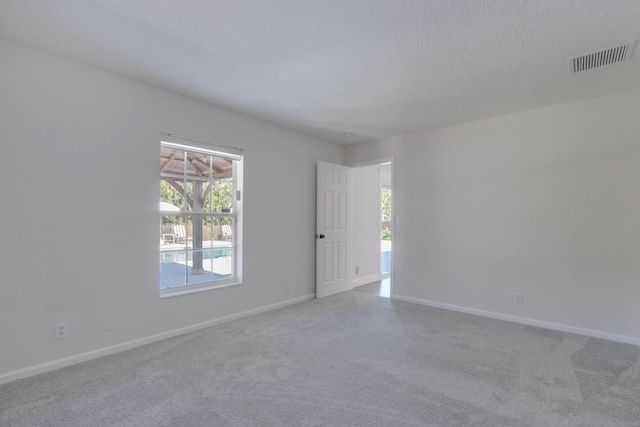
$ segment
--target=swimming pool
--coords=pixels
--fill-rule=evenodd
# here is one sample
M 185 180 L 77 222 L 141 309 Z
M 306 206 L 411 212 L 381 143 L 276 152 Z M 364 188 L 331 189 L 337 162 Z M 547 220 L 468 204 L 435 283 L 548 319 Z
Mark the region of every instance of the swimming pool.
M 169 263 L 183 263 L 186 261 L 192 261 L 194 252 L 190 251 L 187 252 L 183 250 L 176 250 L 172 251 L 161 251 L 160 255 L 162 264 Z M 201 251 L 203 260 L 208 260 L 226 256 L 231 256 L 232 248 L 228 247 L 221 248 L 214 248 L 204 249 Z
M 391 268 L 391 251 L 384 251 L 382 252 L 381 253 L 381 272 L 384 273 L 390 272 Z

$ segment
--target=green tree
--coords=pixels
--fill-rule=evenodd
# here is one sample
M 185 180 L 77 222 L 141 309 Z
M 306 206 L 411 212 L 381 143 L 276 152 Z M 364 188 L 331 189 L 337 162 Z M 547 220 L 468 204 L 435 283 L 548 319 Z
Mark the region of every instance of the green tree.
M 390 228 L 386 227 L 382 230 L 382 240 L 391 240 L 392 236 L 392 232 L 391 232 Z
M 389 189 L 382 189 L 381 196 L 381 219 L 383 223 L 392 221 L 392 191 Z M 381 237 L 384 240 L 390 240 L 391 238 L 392 232 L 389 227 L 386 227 L 382 230 Z
M 233 187 L 233 183 L 229 181 L 215 181 L 212 185 L 210 192 L 205 199 L 203 209 L 209 212 L 221 212 L 225 209 L 230 209 L 232 205 Z M 184 196 L 166 181 L 163 178 L 160 182 L 160 201 L 169 203 L 183 210 L 186 209 Z M 163 224 L 171 224 L 175 223 L 176 217 L 163 217 Z M 193 199 L 193 185 L 187 185 L 187 198 Z M 231 223 L 227 218 L 222 218 L 220 223 Z M 205 221 L 208 225 L 212 220 L 208 217 L 205 217 Z M 205 191 L 206 185 L 204 185 L 201 191 Z
M 389 189 L 382 189 L 382 195 L 381 199 L 382 205 L 381 207 L 382 211 L 382 221 L 387 222 L 391 221 L 392 217 L 392 191 Z

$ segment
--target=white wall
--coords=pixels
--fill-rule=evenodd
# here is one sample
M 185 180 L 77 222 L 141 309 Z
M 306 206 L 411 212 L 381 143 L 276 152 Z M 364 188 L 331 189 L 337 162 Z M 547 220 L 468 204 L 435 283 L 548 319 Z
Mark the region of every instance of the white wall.
M 352 245 L 353 249 L 352 257 L 353 267 L 353 286 L 360 286 L 379 279 L 380 259 L 380 187 L 379 166 L 372 166 L 352 168 L 353 186 L 353 241 Z M 355 273 L 355 267 L 359 267 L 359 274 Z
M 414 301 L 571 330 L 640 344 L 640 115 L 640 92 L 635 91 L 529 111 L 346 148 L 348 163 L 395 156 L 395 213 L 402 219 L 394 234 L 394 286 L 396 295 Z M 523 291 L 524 304 L 513 304 L 514 291 Z
M 0 275 L 0 382 L 37 371 L 29 368 L 88 352 L 261 307 L 312 295 L 315 288 L 315 166 L 317 159 L 343 164 L 344 147 L 278 127 L 255 119 L 0 39 L 0 124 L 2 144 L 0 175 L 1 214 Z M 159 299 L 157 213 L 159 140 L 161 131 L 236 147 L 245 149 L 244 202 L 244 285 L 171 298 Z M 56 321 L 68 321 L 69 338 L 54 341 L 53 330 Z M 284 280 L 290 280 L 289 289 L 285 291 Z

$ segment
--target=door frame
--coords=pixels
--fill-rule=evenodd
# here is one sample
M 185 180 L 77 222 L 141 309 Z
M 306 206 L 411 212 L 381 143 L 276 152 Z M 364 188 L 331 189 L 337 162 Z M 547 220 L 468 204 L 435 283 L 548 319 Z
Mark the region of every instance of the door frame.
M 348 167 L 355 168 L 371 166 L 379 166 L 383 164 L 390 163 L 391 167 L 391 180 L 392 202 L 392 234 L 391 243 L 392 247 L 390 261 L 391 267 L 391 271 L 389 276 L 390 280 L 390 298 L 394 299 L 394 287 L 396 264 L 395 246 L 396 238 L 396 231 L 398 224 L 397 218 L 396 197 L 396 193 L 395 186 L 396 182 L 395 171 L 395 157 L 387 157 L 373 160 L 355 162 L 348 165 Z M 380 180 L 378 180 L 379 194 L 382 187 Z M 381 234 L 381 222 L 379 221 L 378 229 Z M 381 270 L 381 264 L 379 261 L 379 270 Z M 349 259 L 354 260 L 353 255 Z M 349 267 L 353 270 L 353 265 Z M 379 271 L 380 278 L 382 276 Z

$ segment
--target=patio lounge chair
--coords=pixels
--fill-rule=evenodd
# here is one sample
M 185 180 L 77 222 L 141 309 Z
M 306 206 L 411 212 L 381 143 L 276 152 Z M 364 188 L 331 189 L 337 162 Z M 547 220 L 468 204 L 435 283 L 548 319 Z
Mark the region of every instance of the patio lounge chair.
M 187 235 L 185 226 L 182 224 L 178 224 L 174 226 L 174 242 L 178 243 L 183 242 L 187 239 Z
M 230 237 L 231 239 L 233 233 L 232 228 L 231 226 L 227 224 L 223 224 L 222 227 L 222 233 L 224 240 L 230 240 Z

